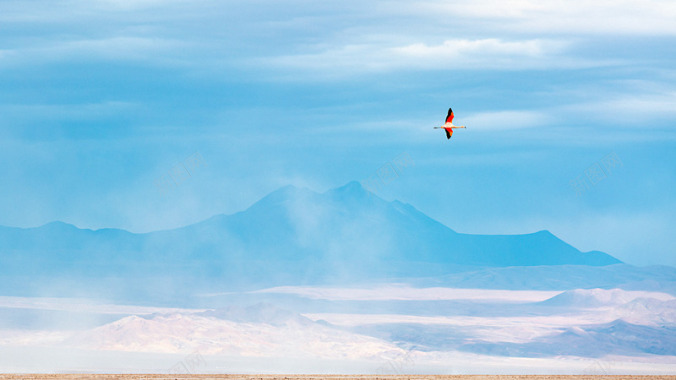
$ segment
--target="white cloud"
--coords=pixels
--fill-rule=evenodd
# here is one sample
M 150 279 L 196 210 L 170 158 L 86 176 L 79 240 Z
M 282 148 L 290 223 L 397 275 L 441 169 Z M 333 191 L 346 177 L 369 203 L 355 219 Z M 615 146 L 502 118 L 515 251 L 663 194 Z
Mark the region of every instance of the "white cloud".
M 519 1 L 503 2 L 492 0 L 450 2 L 446 1 L 430 1 L 419 3 L 377 1 L 367 9 L 357 2 L 345 2 L 338 6 L 306 3 L 296 4 L 301 9 L 290 12 L 271 12 L 272 4 L 262 13 L 253 6 L 241 5 L 235 9 L 227 3 L 144 0 L 99 0 L 82 4 L 72 3 L 68 13 L 47 3 L 34 13 L 19 1 L 0 5 L 0 19 L 12 26 L 47 28 L 57 25 L 61 36 L 98 36 L 93 39 L 46 41 L 42 39 L 10 41 L 23 64 L 57 57 L 70 59 L 92 57 L 109 60 L 145 60 L 160 65 L 181 63 L 213 73 L 221 73 L 225 62 L 249 68 L 252 61 L 263 67 L 277 67 L 319 71 L 325 77 L 374 72 L 379 70 L 516 69 L 576 68 L 613 64 L 611 59 L 584 59 L 571 51 L 590 34 L 624 35 L 629 34 L 676 35 L 676 3 L 656 0 L 647 1 L 629 0 L 592 2 L 572 1 Z M 0 52 L 0 63 L 16 60 Z M 241 35 L 220 31 L 221 26 L 229 31 L 239 30 Z M 243 49 L 239 54 L 234 54 L 233 45 Z M 107 25 L 103 28 L 92 29 L 96 24 Z M 243 46 L 258 46 L 250 51 Z M 261 35 L 274 37 L 261 39 Z
M 354 26 L 341 29 L 323 39 L 321 44 L 296 46 L 296 53 L 265 59 L 266 63 L 289 68 L 321 71 L 324 78 L 380 71 L 408 69 L 417 70 L 474 69 L 563 69 L 605 66 L 639 60 L 644 57 L 621 57 L 616 54 L 605 58 L 587 58 L 575 49 L 599 45 L 598 36 L 676 36 L 676 2 L 658 0 L 646 1 L 630 0 L 590 2 L 553 0 L 545 1 L 510 1 L 480 0 L 476 1 L 429 1 L 421 3 L 389 2 L 364 13 Z M 340 21 L 338 14 L 334 21 Z
M 509 110 L 507 111 L 485 112 L 468 115 L 460 124 L 466 125 L 472 129 L 481 131 L 522 129 L 542 126 L 547 124 L 550 120 L 549 116 L 542 112 Z
M 587 34 L 630 35 L 676 35 L 676 2 L 661 0 L 602 0 L 598 1 L 568 0 L 546 0 L 542 1 L 526 0 L 509 1 L 489 0 L 455 2 L 441 1 L 431 1 L 409 8 L 410 11 L 445 18 L 451 22 L 463 19 L 481 22 L 481 26 L 494 30 L 506 30 L 514 32 L 539 33 L 560 33 L 576 35 Z
M 35 45 L 30 45 L 0 52 L 0 65 L 7 66 L 29 64 L 41 64 L 71 60 L 141 61 L 152 61 L 164 63 L 168 60 L 176 62 L 171 56 L 175 56 L 175 51 L 187 47 L 183 42 L 159 38 L 151 38 L 127 36 L 114 37 L 95 39 L 77 39 L 65 41 L 43 41 Z
M 566 57 L 565 53 L 570 44 L 566 41 L 537 39 L 509 41 L 493 38 L 487 39 L 450 39 L 437 44 L 417 43 L 402 45 L 387 42 L 367 44 L 348 44 L 341 46 L 333 46 L 317 52 L 277 57 L 264 62 L 291 68 L 320 70 L 340 74 L 402 69 L 423 69 L 434 70 L 457 69 L 530 69 L 588 67 L 606 63 L 592 62 Z
M 423 43 L 419 43 L 391 49 L 394 53 L 398 53 L 399 55 L 422 59 L 451 58 L 455 59 L 460 58 L 467 54 L 486 54 L 509 55 L 538 56 L 544 55 L 551 51 L 560 51 L 566 44 L 554 41 L 533 40 L 508 42 L 492 38 L 494 39 L 466 40 L 447 40 L 438 45 L 427 45 Z
M 607 99 L 600 98 L 595 101 L 571 105 L 565 108 L 574 111 L 581 112 L 587 115 L 604 121 L 613 123 L 613 126 L 647 129 L 655 127 L 663 127 L 663 124 L 651 124 L 650 122 L 662 119 L 672 120 L 676 115 L 676 91 L 668 90 L 659 92 L 645 92 L 641 93 L 625 91 L 620 95 L 607 95 Z M 674 127 L 673 123 L 670 128 Z
M 104 9 L 104 10 L 123 11 L 136 11 L 165 6 L 171 3 L 188 3 L 187 1 L 173 0 L 97 0 L 93 1 L 89 1 L 87 6 Z
M 147 11 L 157 13 L 164 12 L 176 5 L 184 4 L 188 6 L 199 5 L 205 1 L 195 0 L 189 2 L 184 0 L 93 0 L 84 2 L 75 0 L 64 0 L 57 3 L 49 1 L 39 1 L 8 0 L 0 3 L 0 20 L 4 23 L 40 22 L 52 25 L 60 23 L 67 23 L 70 28 L 76 25 L 87 25 L 99 30 L 109 26 L 98 23 L 103 19 L 110 21 L 116 17 L 116 13 L 120 13 L 128 11 Z

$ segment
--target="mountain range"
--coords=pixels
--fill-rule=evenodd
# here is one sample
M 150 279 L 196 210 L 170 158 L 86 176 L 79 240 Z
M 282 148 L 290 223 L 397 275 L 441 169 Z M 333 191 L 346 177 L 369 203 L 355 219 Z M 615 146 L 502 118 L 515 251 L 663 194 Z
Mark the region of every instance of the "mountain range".
M 266 286 L 376 281 L 398 278 L 433 279 L 437 281 L 468 281 L 467 275 L 495 277 L 495 271 L 522 271 L 510 278 L 529 278 L 522 272 L 547 268 L 584 268 L 595 273 L 610 268 L 631 272 L 634 268 L 603 252 L 582 252 L 546 231 L 517 235 L 476 235 L 459 233 L 429 217 L 412 206 L 398 201 L 386 201 L 367 191 L 356 181 L 322 193 L 290 186 L 274 191 L 243 211 L 228 215 L 217 215 L 198 223 L 170 230 L 141 233 L 109 228 L 96 230 L 82 229 L 63 222 L 55 222 L 34 228 L 0 227 L 0 290 L 5 294 L 57 294 L 79 288 L 81 293 L 100 292 L 114 297 L 113 291 L 133 290 L 135 294 L 155 299 L 168 295 L 187 294 L 197 289 L 204 291 L 259 288 Z M 642 273 L 629 279 L 643 281 L 650 275 Z M 608 285 L 628 282 L 623 275 Z M 548 274 L 549 280 L 558 278 L 554 269 Z
M 312 363 L 318 367 L 291 367 L 315 374 L 320 367 L 360 373 L 428 373 L 485 372 L 489 362 L 500 372 L 519 364 L 526 373 L 537 363 L 544 368 L 576 362 L 579 370 L 600 363 L 603 374 L 619 367 L 602 362 L 609 355 L 631 358 L 633 371 L 672 373 L 676 331 L 676 268 L 665 266 L 637 267 L 598 251 L 582 252 L 546 231 L 517 235 L 475 235 L 458 233 L 406 203 L 383 200 L 353 181 L 344 186 L 322 193 L 289 186 L 274 191 L 239 213 L 216 215 L 202 222 L 175 229 L 140 234 L 118 229 L 89 230 L 58 221 L 34 228 L 0 227 L 0 369 L 35 373 L 36 364 L 60 357 L 48 370 L 140 371 L 146 372 L 184 370 L 197 362 L 200 371 L 254 371 L 278 363 Z

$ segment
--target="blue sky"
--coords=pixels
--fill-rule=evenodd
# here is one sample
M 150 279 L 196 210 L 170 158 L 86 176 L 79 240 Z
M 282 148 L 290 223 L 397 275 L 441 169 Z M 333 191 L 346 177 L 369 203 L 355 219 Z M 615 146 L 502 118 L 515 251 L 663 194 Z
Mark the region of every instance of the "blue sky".
M 216 214 L 238 212 L 268 193 L 288 183 L 323 191 L 353 180 L 368 180 L 404 152 L 414 163 L 377 190 L 383 198 L 404 200 L 457 231 L 471 233 L 524 233 L 547 229 L 582 250 L 602 250 L 633 264 L 676 264 L 676 196 L 676 3 L 669 1 L 372 1 L 100 1 L 4 1 L 0 3 L 0 160 L 3 164 L 0 186 L 0 225 L 30 227 L 60 219 L 84 228 L 118 227 L 140 232 L 186 225 Z M 454 107 L 457 123 L 468 125 L 449 141 L 435 127 L 441 123 L 449 106 Z M 192 173 L 170 188 L 158 187 L 179 165 L 191 165 Z M 570 181 L 586 181 L 586 188 L 575 190 Z

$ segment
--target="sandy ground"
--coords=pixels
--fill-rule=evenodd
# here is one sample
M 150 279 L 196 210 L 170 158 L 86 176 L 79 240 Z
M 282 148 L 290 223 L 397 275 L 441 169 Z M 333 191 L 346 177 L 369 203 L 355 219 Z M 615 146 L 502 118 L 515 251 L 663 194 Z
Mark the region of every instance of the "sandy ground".
M 137 374 L 14 374 L 0 374 L 0 379 L 22 379 L 29 380 L 55 379 L 78 380 L 84 379 L 103 380 L 110 380 L 114 379 L 133 380 L 151 379 L 156 380 L 183 379 L 200 379 L 204 380 L 213 379 L 244 380 L 319 380 L 323 379 L 338 380 L 420 380 L 424 379 L 437 380 L 558 380 L 619 380 L 623 379 L 632 380 L 652 380 L 663 379 L 676 380 L 676 375 L 652 376 L 620 375 L 579 375 L 575 376 L 561 375 L 209 375 L 205 374 L 183 375 Z

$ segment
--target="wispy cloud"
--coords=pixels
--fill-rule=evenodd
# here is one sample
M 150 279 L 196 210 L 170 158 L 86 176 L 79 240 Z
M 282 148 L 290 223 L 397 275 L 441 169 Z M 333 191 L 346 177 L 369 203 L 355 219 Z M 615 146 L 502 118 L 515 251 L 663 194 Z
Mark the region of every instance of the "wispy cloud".
M 117 36 L 97 39 L 78 39 L 63 41 L 44 41 L 23 47 L 17 47 L 11 50 L 7 50 L 0 54 L 0 66 L 41 65 L 62 61 L 75 61 L 79 62 L 96 61 L 131 61 L 136 62 L 145 61 L 165 65 L 170 62 L 177 63 L 178 59 L 173 58 L 175 50 L 187 47 L 181 41 L 158 38 L 151 38 L 132 36 Z
M 271 59 L 266 59 L 265 63 L 290 68 L 324 71 L 328 76 L 369 72 L 376 72 L 398 70 L 435 70 L 480 69 L 510 70 L 527 69 L 590 67 L 609 63 L 587 61 L 566 56 L 570 43 L 565 41 L 536 39 L 522 40 L 506 40 L 491 38 L 487 39 L 449 39 L 437 44 L 421 42 L 403 45 L 397 45 L 393 43 L 369 44 L 349 44 L 331 47 L 315 52 L 282 56 Z
M 6 104 L 0 105 L 0 112 L 2 112 L 4 121 L 8 118 L 16 119 L 20 118 L 36 120 L 47 119 L 72 119 L 89 118 L 101 116 L 110 116 L 120 112 L 128 111 L 138 106 L 132 103 L 119 101 L 108 101 L 99 103 L 69 104 Z
M 260 7 L 246 6 L 233 7 L 227 3 L 142 0 L 117 2 L 101 0 L 87 3 L 72 3 L 68 13 L 45 4 L 38 12 L 27 12 L 22 2 L 11 2 L 0 7 L 0 19 L 12 27 L 55 28 L 68 33 L 38 38 L 9 39 L 11 48 L 0 54 L 0 65 L 21 63 L 31 65 L 57 60 L 100 59 L 150 62 L 155 65 L 182 65 L 215 77 L 227 64 L 244 70 L 252 68 L 298 69 L 292 76 L 299 80 L 308 75 L 316 79 L 318 71 L 325 78 L 353 74 L 400 70 L 485 70 L 564 69 L 593 67 L 616 64 L 617 58 L 589 58 L 574 49 L 589 34 L 624 35 L 630 33 L 670 36 L 676 34 L 672 21 L 676 14 L 675 7 L 666 2 L 625 0 L 620 3 L 602 2 L 521 1 L 506 3 L 492 0 L 455 2 L 430 1 L 413 4 L 400 2 L 392 8 L 391 2 L 376 1 L 373 8 L 366 8 L 355 2 L 344 3 L 339 6 L 302 3 L 304 10 L 297 14 L 279 9 L 260 11 Z M 289 78 L 288 73 L 258 73 L 257 78 Z M 297 33 L 307 27 L 314 31 L 311 35 Z M 108 25 L 103 29 L 92 29 L 97 24 Z M 234 34 L 228 30 L 249 31 Z M 179 28 L 183 33 L 171 32 Z
M 394 284 L 370 288 L 342 288 L 320 287 L 283 286 L 255 291 L 253 293 L 293 294 L 312 299 L 333 300 L 429 300 L 462 300 L 514 302 L 536 302 L 545 300 L 558 295 L 561 291 L 502 290 L 486 289 L 463 289 L 438 287 L 424 288 L 413 288 L 407 285 L 399 284 Z
M 613 123 L 613 127 L 624 127 L 645 129 L 664 128 L 664 123 L 653 124 L 654 121 L 672 121 L 676 116 L 676 91 L 667 90 L 658 92 L 624 92 L 618 95 L 607 94 L 607 96 L 596 100 L 583 103 L 569 105 L 568 109 L 584 113 L 596 119 Z M 673 129 L 674 125 L 670 124 L 668 128 Z
M 406 8 L 410 11 L 432 15 L 452 21 L 459 19 L 483 20 L 482 26 L 495 30 L 509 30 L 515 32 L 538 33 L 561 33 L 575 35 L 586 34 L 633 35 L 639 34 L 650 35 L 676 35 L 676 25 L 673 21 L 676 17 L 676 3 L 670 1 L 652 0 L 586 1 L 580 0 L 566 1 L 558 0 L 538 1 L 524 0 L 507 2 L 496 0 L 488 0 L 453 2 L 434 0 Z
M 506 130 L 520 129 L 538 127 L 548 124 L 552 118 L 546 113 L 538 111 L 522 111 L 510 110 L 506 111 L 482 112 L 469 115 L 461 122 L 479 131 Z

